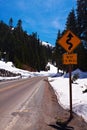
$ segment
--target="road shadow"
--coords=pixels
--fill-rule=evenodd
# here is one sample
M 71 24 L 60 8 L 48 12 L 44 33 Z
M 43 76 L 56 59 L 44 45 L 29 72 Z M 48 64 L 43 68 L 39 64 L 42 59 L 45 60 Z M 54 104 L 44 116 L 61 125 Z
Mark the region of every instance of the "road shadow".
M 70 126 L 68 126 L 68 123 L 73 119 L 69 118 L 68 120 L 64 122 L 60 121 L 57 121 L 56 124 L 50 124 L 48 125 L 56 130 L 74 130 L 74 128 Z

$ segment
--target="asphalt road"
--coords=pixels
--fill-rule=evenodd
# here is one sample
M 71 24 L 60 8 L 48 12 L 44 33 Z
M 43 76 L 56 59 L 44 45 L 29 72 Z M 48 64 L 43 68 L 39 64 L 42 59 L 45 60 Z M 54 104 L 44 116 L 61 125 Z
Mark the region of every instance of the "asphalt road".
M 55 105 L 52 104 L 52 101 L 51 101 L 49 92 L 46 90 L 48 86 L 47 79 L 46 77 L 35 77 L 33 78 L 20 80 L 10 81 L 0 82 L 0 130 L 45 130 L 51 130 L 51 129 L 48 125 L 53 119 L 54 111 L 56 111 L 55 108 L 53 108 Z M 53 107 L 52 106 L 53 105 Z

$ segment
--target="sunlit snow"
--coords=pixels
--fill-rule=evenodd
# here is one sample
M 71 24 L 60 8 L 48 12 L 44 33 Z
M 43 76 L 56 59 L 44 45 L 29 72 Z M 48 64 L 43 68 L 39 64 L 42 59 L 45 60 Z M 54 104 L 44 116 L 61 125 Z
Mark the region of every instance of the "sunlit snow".
M 87 92 L 84 93 L 82 93 L 86 90 L 87 91 L 87 72 L 82 72 L 82 71 L 78 69 L 76 70 L 73 72 L 72 71 L 72 75 L 77 74 L 79 75 L 79 79 L 74 82 L 76 83 L 72 83 L 72 103 L 73 111 L 82 117 L 83 117 L 86 122 L 87 122 Z M 54 89 L 58 99 L 58 101 L 64 109 L 70 109 L 70 101 L 69 103 L 70 99 L 69 86 L 69 81 L 68 74 L 64 75 L 60 77 L 51 78 L 51 77 L 48 78 L 50 83 Z

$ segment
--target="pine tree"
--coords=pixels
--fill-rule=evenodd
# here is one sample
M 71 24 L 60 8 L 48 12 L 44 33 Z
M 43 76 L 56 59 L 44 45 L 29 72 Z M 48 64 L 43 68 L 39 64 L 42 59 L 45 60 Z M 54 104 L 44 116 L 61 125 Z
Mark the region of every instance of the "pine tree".
M 80 37 L 82 33 L 83 35 L 83 32 L 87 34 L 87 0 L 77 0 L 77 13 L 78 27 L 78 31 Z
M 78 56 L 78 67 L 85 71 L 87 71 L 87 0 L 77 0 L 77 13 L 78 27 L 78 34 L 82 42 L 80 46 L 77 48 Z
M 63 69 L 62 58 L 62 54 L 65 52 L 63 48 L 58 44 L 58 40 L 61 38 L 62 34 L 62 32 L 61 34 L 59 29 L 58 32 L 56 41 L 55 45 L 56 44 L 55 48 L 54 55 L 56 61 L 56 65 L 58 69 L 59 71 L 59 69 Z
M 11 18 L 10 17 L 9 24 L 10 29 L 12 29 L 13 25 L 13 19 Z
M 74 9 L 72 9 L 67 18 L 66 25 L 66 30 L 70 30 L 74 33 L 77 34 L 77 19 L 76 18 Z
M 17 25 L 17 27 L 16 28 L 20 30 L 18 31 L 20 31 L 24 30 L 22 28 L 22 21 L 23 20 L 19 19 Z

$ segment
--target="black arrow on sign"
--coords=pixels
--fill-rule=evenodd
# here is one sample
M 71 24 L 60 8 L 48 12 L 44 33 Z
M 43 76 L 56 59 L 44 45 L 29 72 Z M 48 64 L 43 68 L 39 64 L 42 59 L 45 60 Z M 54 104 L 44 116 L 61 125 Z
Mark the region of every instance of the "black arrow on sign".
M 66 42 L 69 46 L 68 48 L 70 51 L 73 46 L 74 45 L 70 42 L 73 36 L 70 32 L 67 37 L 69 38 L 66 40 Z

